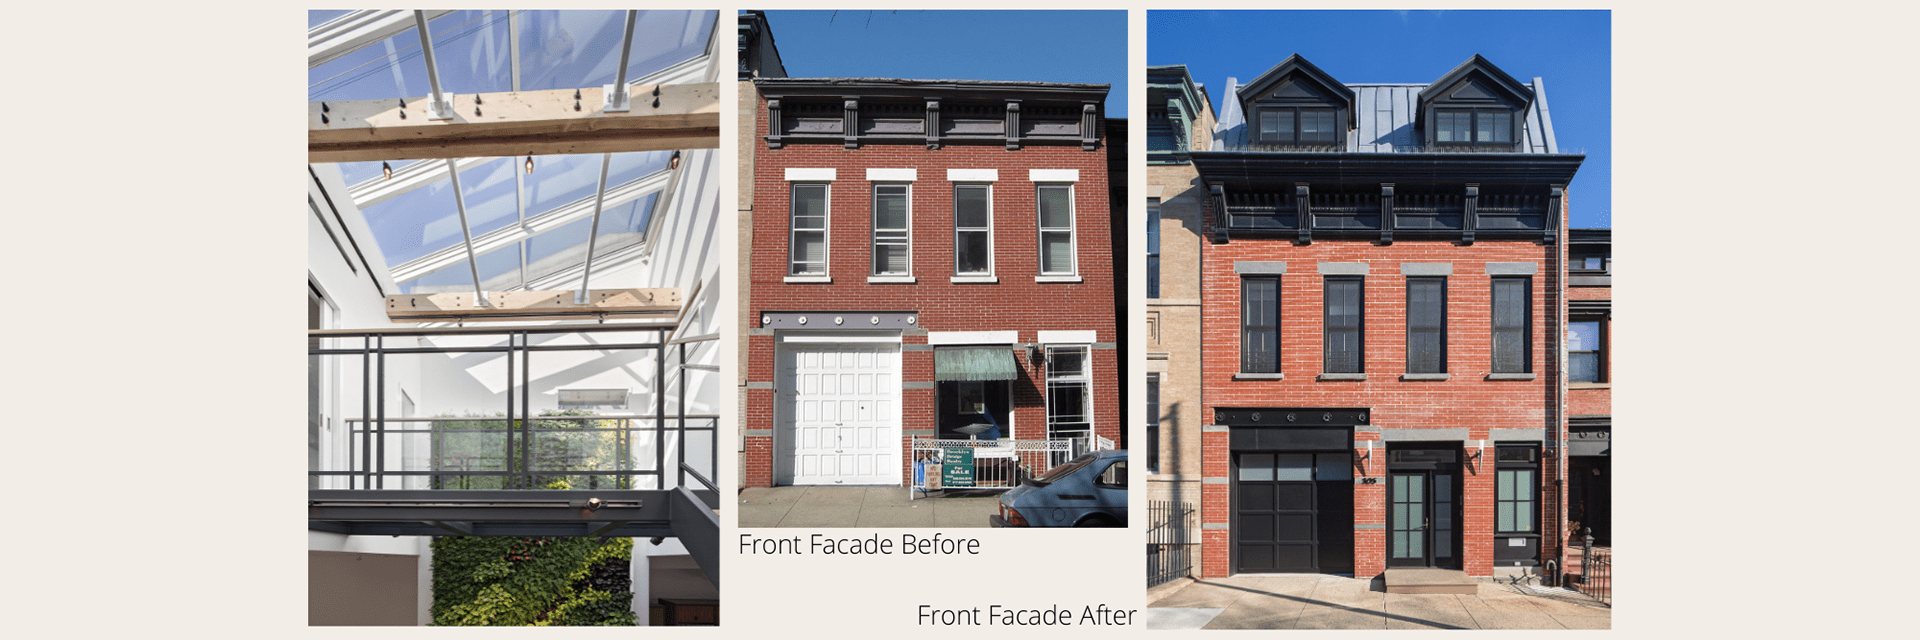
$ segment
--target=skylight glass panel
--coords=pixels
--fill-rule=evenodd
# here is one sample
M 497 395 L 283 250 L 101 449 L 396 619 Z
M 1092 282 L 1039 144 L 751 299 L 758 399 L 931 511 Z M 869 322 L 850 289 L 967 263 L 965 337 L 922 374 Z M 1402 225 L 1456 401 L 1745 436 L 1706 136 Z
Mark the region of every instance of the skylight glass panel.
M 522 90 L 567 89 L 612 84 L 617 77 L 620 48 L 624 37 L 625 11 L 526 11 L 521 13 L 521 36 Z M 628 78 L 629 82 L 703 53 L 717 11 L 640 11 L 637 17 L 632 50 L 629 59 Z
M 521 243 L 515 243 L 478 256 L 477 264 L 483 290 L 500 291 L 520 287 Z M 444 293 L 465 293 L 473 291 L 473 275 L 465 259 L 400 285 L 402 292 L 409 294 Z
M 534 173 L 528 177 L 528 211 L 530 216 L 573 202 L 592 197 L 597 190 L 602 154 L 582 154 L 561 156 L 544 156 L 535 158 L 536 166 Z M 608 188 L 615 187 L 667 168 L 672 152 L 656 152 L 614 153 L 608 167 Z
M 579 264 L 584 260 L 588 233 L 593 229 L 590 216 L 528 240 L 529 279 L 537 279 L 554 271 Z M 596 255 L 605 255 L 611 251 L 635 243 L 628 241 L 630 236 L 636 236 L 644 232 L 647 215 L 652 209 L 658 194 L 650 194 L 634 201 L 606 208 L 602 213 L 599 232 L 602 243 L 596 245 Z M 541 268 L 530 268 L 537 264 Z
M 352 52 L 309 70 L 309 100 L 360 100 L 425 97 L 432 92 L 416 28 Z M 512 84 L 507 11 L 469 11 L 456 11 L 429 21 L 437 66 L 443 90 L 452 95 L 511 91 Z M 473 105 L 456 102 L 456 106 L 471 109 Z
M 330 21 L 353 12 L 350 10 L 309 10 L 309 29 L 317 27 Z
M 450 178 L 444 177 L 432 183 L 363 209 L 369 226 L 377 239 L 390 269 L 444 248 L 465 242 Z M 517 221 L 518 217 L 513 176 L 514 158 L 497 158 L 461 170 L 462 185 L 465 189 L 468 220 L 476 236 Z

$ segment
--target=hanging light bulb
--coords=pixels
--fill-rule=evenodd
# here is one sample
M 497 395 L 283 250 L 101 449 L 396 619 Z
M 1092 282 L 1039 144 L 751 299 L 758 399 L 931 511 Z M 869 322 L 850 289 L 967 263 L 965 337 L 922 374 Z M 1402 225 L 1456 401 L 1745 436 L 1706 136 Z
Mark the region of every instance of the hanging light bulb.
M 672 154 L 670 160 L 670 169 L 677 169 L 680 163 L 681 155 L 681 151 L 675 150 Z
M 383 161 L 382 165 L 383 175 L 386 180 L 391 180 L 393 174 L 393 170 L 387 162 Z
M 525 162 L 525 173 L 530 176 L 534 169 L 534 164 L 532 156 L 529 154 Z

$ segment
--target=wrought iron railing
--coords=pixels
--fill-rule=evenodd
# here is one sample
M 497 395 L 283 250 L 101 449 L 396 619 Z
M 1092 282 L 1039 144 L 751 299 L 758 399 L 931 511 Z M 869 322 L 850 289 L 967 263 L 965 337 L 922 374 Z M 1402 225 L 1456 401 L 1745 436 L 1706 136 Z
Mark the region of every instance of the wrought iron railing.
M 1569 569 L 1579 571 L 1576 575 L 1570 576 L 1571 587 L 1590 596 L 1611 607 L 1611 547 L 1594 547 L 1594 538 L 1591 533 L 1591 528 L 1586 528 L 1582 537 L 1581 556 L 1577 564 L 1570 562 Z
M 1148 587 L 1157 586 L 1191 574 L 1192 565 L 1191 558 L 1192 549 L 1186 526 L 1187 517 L 1194 512 L 1192 503 L 1168 501 L 1150 501 L 1147 560 Z

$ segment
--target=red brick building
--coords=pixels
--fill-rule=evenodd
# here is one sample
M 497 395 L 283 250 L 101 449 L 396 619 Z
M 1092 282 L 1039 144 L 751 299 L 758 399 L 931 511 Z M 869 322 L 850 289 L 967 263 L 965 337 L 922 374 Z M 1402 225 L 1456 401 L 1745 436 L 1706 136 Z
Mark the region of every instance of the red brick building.
M 758 78 L 751 175 L 752 192 L 749 263 L 743 465 L 746 487 L 801 484 L 898 485 L 912 481 L 910 441 L 916 438 L 1008 440 L 1074 439 L 1079 448 L 1121 439 L 1108 159 L 1102 114 L 1107 85 L 942 80 Z
M 1371 576 L 1399 567 L 1453 568 L 1473 577 L 1532 570 L 1558 555 L 1564 516 L 1558 488 L 1564 465 L 1565 420 L 1559 343 L 1564 314 L 1565 187 L 1584 157 L 1556 149 L 1542 82 L 1520 83 L 1478 55 L 1429 84 L 1344 84 L 1297 55 L 1242 86 L 1228 85 L 1214 150 L 1190 154 L 1209 195 L 1202 221 L 1202 525 L 1205 577 L 1268 572 L 1317 572 Z

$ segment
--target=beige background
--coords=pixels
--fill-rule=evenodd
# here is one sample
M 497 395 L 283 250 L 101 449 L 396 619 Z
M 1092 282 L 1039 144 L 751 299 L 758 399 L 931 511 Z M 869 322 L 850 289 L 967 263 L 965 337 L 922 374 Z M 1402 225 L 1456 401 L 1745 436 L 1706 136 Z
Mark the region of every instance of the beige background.
M 304 160 L 295 114 L 304 95 L 298 60 L 305 6 L 294 4 L 98 4 L 18 6 L 9 12 L 7 119 L 7 260 L 15 277 L 6 327 L 7 465 L 8 625 L 28 633 L 244 637 L 294 633 L 341 637 L 365 630 L 306 629 L 300 430 L 283 425 L 301 402 L 300 299 L 288 295 L 305 271 L 296 193 Z M 1895 550 L 1914 519 L 1893 515 L 1911 500 L 1883 494 L 1913 443 L 1914 420 L 1893 403 L 1911 396 L 1913 347 L 1900 339 L 1913 309 L 1908 242 L 1918 230 L 1908 201 L 1913 9 L 1886 5 L 1694 5 L 1630 1 L 1614 4 L 1614 165 L 1619 312 L 1640 318 L 1619 342 L 1614 412 L 1620 425 L 1618 632 L 1865 635 L 1903 611 Z M 965 531 L 986 541 L 983 558 L 724 558 L 722 629 L 564 631 L 572 637 L 843 637 L 877 634 L 974 637 L 979 633 L 1217 637 L 1215 633 L 1151 633 L 1143 629 L 914 629 L 914 606 L 1142 604 L 1143 518 L 1130 531 Z M 1131 15 L 1133 76 L 1144 75 L 1144 13 Z M 1134 81 L 1129 113 L 1144 113 L 1143 84 Z M 1130 8 L 1101 2 L 1048 2 L 1053 7 Z M 1131 282 L 1142 283 L 1142 257 L 1129 255 Z M 735 479 L 733 456 L 722 456 L 721 478 Z M 418 635 L 415 629 L 377 629 L 373 636 Z M 1191 8 L 1158 0 L 1130 7 Z M 736 98 L 723 72 L 723 105 Z M 1853 339 L 1817 338 L 1844 327 Z M 730 525 L 722 549 L 738 547 Z

